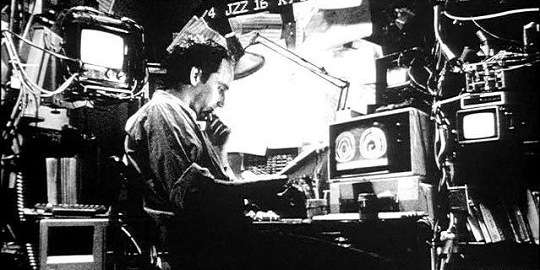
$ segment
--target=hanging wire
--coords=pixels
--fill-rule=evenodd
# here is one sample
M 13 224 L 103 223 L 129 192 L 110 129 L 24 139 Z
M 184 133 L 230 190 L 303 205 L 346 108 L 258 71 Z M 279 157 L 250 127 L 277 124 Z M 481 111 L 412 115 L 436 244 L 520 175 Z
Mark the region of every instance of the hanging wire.
M 19 35 L 9 30 L 2 30 L 2 34 L 5 38 L 5 42 L 13 71 L 17 78 L 19 78 L 22 85 L 21 89 L 30 93 L 36 99 L 40 97 L 51 97 L 61 93 L 68 89 L 73 83 L 78 81 L 79 73 L 73 73 L 60 87 L 55 90 L 46 90 L 39 86 L 31 80 L 20 59 L 11 36 L 13 36 L 19 39 L 33 47 L 63 60 L 75 62 L 80 66 L 87 64 L 79 59 L 74 59 L 47 49 L 41 47 Z M 97 92 L 104 97 L 119 100 L 128 100 L 143 95 L 144 91 L 139 91 L 133 95 L 133 92 L 138 88 L 139 84 L 137 80 L 131 88 L 129 94 L 124 90 L 119 90 L 117 94 L 112 94 L 107 92 L 116 92 L 110 88 L 95 87 Z M 92 64 L 92 65 L 106 68 L 105 66 L 97 65 Z
M 69 87 L 78 76 L 80 74 L 76 73 L 75 74 L 71 74 L 73 75 L 65 81 L 62 85 L 55 90 L 48 93 L 42 94 L 41 97 L 45 97 L 44 98 L 53 96 L 61 93 L 68 89 Z
M 57 53 L 53 51 L 44 48 L 21 36 L 9 30 L 2 30 L 2 32 L 6 32 L 31 46 L 44 52 L 52 55 L 60 59 L 73 62 L 76 62 L 79 66 L 90 65 L 103 68 L 109 68 L 109 67 L 102 65 L 91 63 L 85 62 L 79 59 L 69 57 L 65 55 Z
M 477 21 L 478 20 L 471 20 L 478 28 L 492 37 L 496 39 L 512 43 L 516 45 L 521 46 L 522 44 L 518 41 L 510 39 L 505 38 L 497 35 L 489 31 L 484 27 L 480 25 Z
M 437 5 L 433 7 L 433 28 L 435 36 L 436 39 L 441 51 L 448 60 L 454 59 L 457 57 L 456 56 L 446 44 L 443 40 L 440 34 L 440 22 L 441 6 Z
M 27 105 L 28 96 L 31 95 L 35 98 L 38 94 L 27 84 L 21 71 L 23 69 L 20 65 L 20 61 L 16 52 L 15 46 L 12 40 L 9 36 L 5 35 L 3 40 L 10 60 L 9 61 L 13 68 L 14 75 L 22 80 L 19 80 L 22 85 L 21 89 L 11 112 L 10 117 L 6 124 L 5 130 L 2 131 L 2 139 L 8 141 L 10 136 L 15 134 L 18 124 Z M 37 112 L 37 106 L 36 109 Z
M 10 63 L 17 76 L 22 84 L 24 89 L 30 91 L 34 96 L 38 97 L 42 93 L 46 95 L 50 95 L 58 90 L 64 91 L 64 86 L 66 88 L 70 85 L 62 85 L 59 89 L 52 91 L 44 89 L 39 86 L 31 80 L 28 74 L 23 66 L 13 42 L 12 38 L 7 34 L 14 34 L 8 31 L 3 31 L 3 34 L 6 39 L 6 46 L 10 60 Z M 43 49 L 42 50 L 49 52 L 49 50 Z M 70 84 L 73 80 L 69 80 Z M 53 53 L 54 56 L 57 53 Z
M 462 17 L 453 15 L 445 11 L 442 12 L 445 16 L 453 20 L 462 21 L 463 21 L 486 20 L 510 15 L 515 14 L 525 13 L 532 12 L 539 12 L 540 8 L 525 8 L 521 9 L 518 9 L 510 10 L 502 12 L 490 14 L 477 16 Z
M 89 63 L 85 63 L 78 59 L 71 58 L 66 56 L 44 48 L 21 36 L 9 30 L 2 30 L 2 32 L 8 33 L 31 46 L 44 52 L 52 55 L 56 57 L 64 60 L 71 61 L 79 63 L 79 65 L 87 64 Z
M 407 74 L 411 80 L 414 84 L 414 86 L 416 86 L 420 89 L 415 89 L 422 93 L 428 95 L 432 95 L 432 93 L 428 90 L 427 81 L 425 86 L 424 84 L 423 84 L 418 81 L 414 76 L 411 71 L 411 68 L 407 69 Z

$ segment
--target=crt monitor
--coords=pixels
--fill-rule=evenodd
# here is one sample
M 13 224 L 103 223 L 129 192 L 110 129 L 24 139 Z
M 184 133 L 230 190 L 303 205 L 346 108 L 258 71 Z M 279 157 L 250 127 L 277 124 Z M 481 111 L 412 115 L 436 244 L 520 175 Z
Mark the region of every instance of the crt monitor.
M 382 105 L 394 102 L 399 99 L 398 95 L 410 86 L 409 67 L 404 66 L 399 63 L 399 53 L 393 53 L 377 59 L 375 63 L 376 69 L 376 104 Z
M 428 101 L 431 100 L 431 95 L 426 91 L 422 85 L 428 80 L 429 74 L 418 59 L 422 59 L 418 50 L 414 49 L 389 54 L 375 60 L 376 83 L 375 86 L 375 97 L 377 106 L 383 106 L 402 103 L 419 108 L 425 111 L 429 111 Z
M 470 94 L 461 99 L 461 110 L 456 111 L 456 123 L 457 139 L 460 144 L 473 144 L 491 142 L 491 143 L 512 141 L 519 142 L 530 145 L 536 145 L 539 139 L 540 122 L 538 117 L 539 111 L 539 99 L 540 95 L 536 92 L 506 92 L 498 91 L 496 92 L 486 92 L 475 94 Z
M 125 46 L 124 39 L 119 35 L 101 30 L 85 28 L 86 29 L 81 29 L 80 44 L 80 57 L 82 62 L 87 63 L 87 65 L 93 65 L 96 69 L 100 67 L 123 71 L 124 61 L 124 50 Z
M 78 218 L 65 219 L 61 218 L 52 218 L 50 219 L 42 219 L 39 223 L 39 264 L 41 270 L 46 270 L 53 269 L 57 270 L 78 269 L 83 270 L 87 269 L 98 270 L 104 269 L 105 261 L 105 233 L 108 222 L 108 219 L 98 218 L 90 218 L 86 219 Z
M 484 110 L 473 113 L 467 114 L 462 115 L 461 122 L 462 127 L 461 132 L 463 139 L 468 140 L 476 140 L 481 139 L 485 140 L 493 138 L 494 139 L 498 137 L 498 116 L 495 110 Z
M 81 60 L 80 63 L 65 60 L 64 71 L 68 75 L 78 72 L 80 82 L 84 85 L 92 85 L 114 89 L 132 89 L 140 86 L 145 77 L 146 61 L 144 56 L 143 35 L 142 28 L 130 19 L 123 17 L 122 18 L 107 14 L 88 7 L 75 7 L 64 12 L 57 21 L 55 27 L 64 40 L 63 48 L 67 56 Z
M 378 90 L 386 90 L 386 88 L 397 88 L 407 86 L 409 85 L 410 79 L 408 73 L 408 67 L 401 64 L 399 60 L 401 53 L 394 53 L 392 54 L 386 55 L 380 58 L 376 59 L 376 78 Z
M 409 108 L 395 110 L 357 117 L 347 121 L 335 123 L 330 126 L 330 135 L 329 168 L 330 178 L 334 180 L 357 176 L 377 174 L 393 174 L 397 173 L 415 175 L 427 175 L 431 167 L 432 159 L 431 151 L 432 147 L 430 133 L 433 128 L 428 115 L 416 109 Z
M 535 117 L 527 113 L 523 113 L 515 106 L 496 105 L 494 106 L 484 106 L 475 108 L 465 109 L 457 111 L 457 126 L 458 142 L 462 144 L 484 143 L 488 142 L 505 141 L 512 138 L 521 140 L 530 137 L 537 137 L 537 133 L 534 132 L 533 123 L 538 121 L 529 121 Z

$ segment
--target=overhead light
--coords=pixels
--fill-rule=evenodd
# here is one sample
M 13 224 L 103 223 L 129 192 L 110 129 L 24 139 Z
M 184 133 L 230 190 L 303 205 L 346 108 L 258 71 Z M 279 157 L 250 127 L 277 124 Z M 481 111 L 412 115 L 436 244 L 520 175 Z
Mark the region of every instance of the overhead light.
M 265 62 L 265 58 L 261 55 L 250 52 L 245 51 L 237 37 L 233 32 L 225 36 L 227 44 L 227 47 L 231 53 L 235 61 L 236 61 L 234 73 L 234 80 L 238 79 L 243 78 L 252 74 L 259 70 L 263 66 Z
M 262 56 L 254 53 L 248 52 L 244 52 L 244 54 L 236 63 L 234 74 L 234 79 L 239 79 L 250 75 L 254 73 L 259 70 L 263 66 L 265 62 L 265 58 Z

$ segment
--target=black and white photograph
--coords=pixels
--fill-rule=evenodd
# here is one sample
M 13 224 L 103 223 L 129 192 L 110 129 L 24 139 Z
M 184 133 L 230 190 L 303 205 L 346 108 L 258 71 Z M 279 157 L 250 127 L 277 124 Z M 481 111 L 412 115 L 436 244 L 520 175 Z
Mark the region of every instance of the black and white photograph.
M 0 174 L 0 269 L 12 270 L 350 270 L 531 270 L 540 268 L 540 172 L 536 171 L 540 162 L 540 2 L 533 0 L 8 0 L 1 3 Z

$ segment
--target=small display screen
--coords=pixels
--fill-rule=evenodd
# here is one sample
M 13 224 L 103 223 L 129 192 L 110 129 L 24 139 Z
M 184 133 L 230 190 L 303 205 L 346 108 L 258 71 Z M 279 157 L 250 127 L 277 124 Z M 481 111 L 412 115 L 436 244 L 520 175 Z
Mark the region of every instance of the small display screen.
M 329 147 L 328 166 L 330 179 L 337 179 L 366 175 L 404 173 L 412 173 L 422 175 L 427 175 L 426 166 L 432 167 L 429 163 L 431 122 L 429 122 L 429 116 L 419 110 L 407 108 L 386 112 L 382 112 L 353 118 L 348 121 L 337 122 L 329 127 Z
M 124 61 L 124 40 L 121 36 L 106 32 L 92 29 L 81 29 L 80 52 L 80 57 L 83 62 L 86 63 L 114 69 L 122 69 Z
M 384 166 L 388 165 L 387 149 L 388 145 L 387 139 L 384 130 L 378 127 L 364 127 L 360 128 L 355 128 L 343 132 L 338 135 L 335 141 L 335 153 L 336 167 L 337 171 Z
M 392 88 L 393 87 L 397 87 L 405 85 L 409 83 L 408 68 L 400 67 L 396 67 L 387 70 L 387 74 L 386 78 L 388 87 Z
M 80 255 L 92 255 L 93 253 L 94 226 L 60 226 L 56 227 L 48 227 L 48 256 L 57 256 Z
M 478 139 L 494 137 L 497 135 L 496 130 L 496 119 L 495 112 L 480 112 L 464 115 L 462 120 L 463 136 L 464 139 Z

